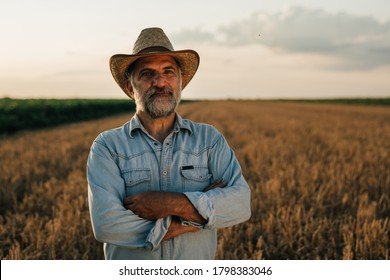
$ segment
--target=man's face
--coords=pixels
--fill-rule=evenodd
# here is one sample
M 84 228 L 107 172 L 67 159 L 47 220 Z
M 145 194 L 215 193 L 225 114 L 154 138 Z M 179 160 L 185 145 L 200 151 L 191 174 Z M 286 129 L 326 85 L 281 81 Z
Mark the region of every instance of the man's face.
M 137 111 L 142 111 L 147 113 L 154 119 L 168 116 L 174 112 L 180 101 L 181 95 L 182 83 L 181 72 L 175 60 L 171 56 L 165 55 L 153 56 L 138 59 L 134 68 L 131 74 L 131 81 L 127 87 L 131 87 L 134 93 L 134 98 L 137 107 Z

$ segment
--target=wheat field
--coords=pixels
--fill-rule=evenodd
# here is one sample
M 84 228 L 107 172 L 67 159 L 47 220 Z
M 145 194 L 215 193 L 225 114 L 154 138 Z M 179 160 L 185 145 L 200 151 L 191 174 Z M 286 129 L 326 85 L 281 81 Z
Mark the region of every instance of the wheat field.
M 210 123 L 215 126 L 223 133 L 236 154 L 252 191 L 252 217 L 248 222 L 229 228 L 219 230 L 217 259 L 390 259 L 390 107 L 247 101 L 208 101 L 182 104 L 179 109 L 181 115 L 194 121 Z M 49 129 L 22 132 L 0 138 L 0 259 L 103 259 L 102 245 L 94 240 L 91 228 L 87 201 L 86 160 L 92 141 L 101 131 L 121 125 L 131 118 L 130 114 L 61 126 Z

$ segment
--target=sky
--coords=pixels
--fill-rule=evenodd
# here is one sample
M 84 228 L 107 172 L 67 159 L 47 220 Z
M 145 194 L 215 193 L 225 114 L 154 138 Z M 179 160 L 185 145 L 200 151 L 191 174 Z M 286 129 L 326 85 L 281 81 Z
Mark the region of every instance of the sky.
M 390 97 L 390 0 L 293 0 L 289 1 L 273 0 L 207 0 L 150 0 L 146 1 L 120 0 L 0 0 L 0 97 L 21 98 L 127 98 L 111 76 L 108 64 L 109 58 L 115 54 L 131 54 L 134 42 L 143 28 L 157 26 L 163 28 L 176 50 L 193 49 L 200 54 L 200 66 L 194 78 L 183 92 L 183 99 L 254 99 L 349 98 Z

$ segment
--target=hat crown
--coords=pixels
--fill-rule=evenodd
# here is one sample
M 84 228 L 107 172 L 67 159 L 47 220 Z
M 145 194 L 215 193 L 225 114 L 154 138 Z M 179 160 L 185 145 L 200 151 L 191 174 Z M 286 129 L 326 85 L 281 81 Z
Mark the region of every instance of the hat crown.
M 175 51 L 170 41 L 162 29 L 155 27 L 151 28 L 147 28 L 142 30 L 135 43 L 133 49 L 133 54 L 147 53 L 156 52 L 156 51 L 160 52 L 165 49 L 165 51 Z

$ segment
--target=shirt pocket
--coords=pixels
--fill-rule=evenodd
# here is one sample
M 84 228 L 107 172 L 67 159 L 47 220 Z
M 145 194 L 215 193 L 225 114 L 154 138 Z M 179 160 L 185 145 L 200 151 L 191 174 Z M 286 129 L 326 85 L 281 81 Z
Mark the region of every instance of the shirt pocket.
M 209 171 L 207 167 L 197 166 L 184 166 L 180 168 L 183 190 L 184 191 L 204 191 L 202 190 L 210 185 L 210 180 L 212 176 Z
M 122 176 L 125 182 L 126 194 L 128 196 L 133 195 L 147 191 L 149 191 L 151 186 L 151 170 L 149 169 L 132 169 L 122 172 Z

